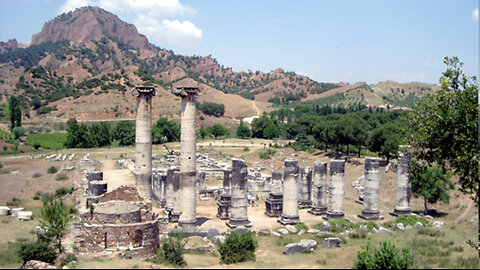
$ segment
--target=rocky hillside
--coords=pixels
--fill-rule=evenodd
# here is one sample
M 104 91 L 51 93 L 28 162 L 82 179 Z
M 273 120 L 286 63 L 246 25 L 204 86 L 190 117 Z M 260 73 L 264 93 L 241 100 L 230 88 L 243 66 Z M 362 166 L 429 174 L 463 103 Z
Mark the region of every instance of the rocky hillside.
M 225 119 L 235 119 L 254 116 L 266 110 L 271 110 L 270 105 L 306 101 L 317 101 L 334 96 L 344 95 L 342 100 L 330 104 L 349 102 L 369 102 L 380 98 L 379 103 L 391 103 L 411 95 L 417 96 L 416 88 L 396 84 L 370 86 L 363 84 L 320 83 L 292 72 L 286 72 L 280 68 L 268 73 L 258 72 L 236 72 L 219 64 L 213 57 L 186 56 L 178 55 L 171 51 L 159 48 L 149 43 L 146 37 L 138 33 L 135 26 L 122 21 L 115 15 L 97 7 L 85 7 L 59 16 L 45 24 L 41 32 L 33 36 L 31 44 L 27 47 L 18 44 L 14 41 L 0 43 L 0 94 L 4 104 L 7 96 L 12 94 L 20 96 L 27 109 L 26 115 L 32 119 L 45 118 L 65 120 L 72 117 L 82 120 L 111 119 L 130 119 L 134 117 L 135 102 L 128 91 L 135 85 L 153 85 L 158 89 L 159 97 L 154 99 L 154 117 L 169 115 L 176 117 L 181 103 L 171 93 L 172 84 L 185 78 L 190 78 L 200 83 L 203 93 L 199 100 L 225 104 Z

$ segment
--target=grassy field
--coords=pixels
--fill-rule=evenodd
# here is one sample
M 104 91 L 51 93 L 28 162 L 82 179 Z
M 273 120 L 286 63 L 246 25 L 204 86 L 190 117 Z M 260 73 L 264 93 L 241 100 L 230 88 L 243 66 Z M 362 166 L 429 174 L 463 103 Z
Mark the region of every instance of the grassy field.
M 64 143 L 66 142 L 67 138 L 67 133 L 44 133 L 42 134 L 31 134 L 27 136 L 27 144 L 33 146 L 36 144 L 40 145 L 40 147 L 47 149 L 60 149 L 64 148 Z

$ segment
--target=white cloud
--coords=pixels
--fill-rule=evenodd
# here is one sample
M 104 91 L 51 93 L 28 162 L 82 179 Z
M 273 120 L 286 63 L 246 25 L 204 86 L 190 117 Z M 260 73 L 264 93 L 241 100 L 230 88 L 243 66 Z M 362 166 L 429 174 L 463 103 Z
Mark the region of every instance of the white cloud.
M 98 6 L 117 15 L 122 19 L 135 25 L 138 29 L 140 33 L 144 34 L 154 43 L 161 46 L 165 43 L 169 43 L 183 45 L 189 45 L 198 42 L 203 36 L 202 30 L 197 27 L 191 22 L 187 20 L 182 20 L 183 16 L 196 16 L 196 10 L 191 7 L 182 4 L 177 0 L 66 0 L 59 10 L 59 12 L 67 12 L 83 6 Z
M 479 11 L 480 10 L 476 9 L 472 12 L 472 19 L 476 22 L 478 22 L 479 16 Z

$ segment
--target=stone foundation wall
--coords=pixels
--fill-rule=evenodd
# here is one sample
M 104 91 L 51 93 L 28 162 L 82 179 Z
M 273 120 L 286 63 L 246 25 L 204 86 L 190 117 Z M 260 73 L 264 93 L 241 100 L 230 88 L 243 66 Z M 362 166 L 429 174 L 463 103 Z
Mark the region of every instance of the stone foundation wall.
M 143 199 L 139 194 L 136 188 L 135 187 L 127 186 L 123 186 L 110 192 L 104 194 L 99 197 L 98 200 L 100 202 L 105 202 L 113 200 L 130 201 L 136 202 L 139 201 L 143 201 Z

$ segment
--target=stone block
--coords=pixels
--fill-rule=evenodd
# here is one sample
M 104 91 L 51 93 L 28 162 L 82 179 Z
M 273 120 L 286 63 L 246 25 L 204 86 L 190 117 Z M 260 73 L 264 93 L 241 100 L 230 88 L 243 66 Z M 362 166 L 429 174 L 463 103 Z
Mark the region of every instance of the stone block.
M 18 218 L 17 217 L 18 212 L 26 210 L 23 208 L 12 208 L 10 212 L 12 217 Z
M 278 230 L 279 233 L 283 235 L 288 235 L 289 233 L 287 229 L 283 228 L 282 228 Z
M 304 246 L 308 249 L 314 249 L 316 248 L 318 244 L 315 240 L 311 239 L 302 239 L 300 242 L 300 244 Z
M 330 231 L 331 229 L 331 224 L 326 221 L 323 221 L 321 225 L 322 230 L 326 231 Z
M 422 224 L 424 223 L 418 222 L 416 222 L 413 227 L 416 228 L 423 228 L 426 227 Z
M 208 228 L 207 233 L 207 238 L 211 240 L 212 239 L 216 236 L 219 236 L 220 234 L 219 230 L 215 228 Z
M 312 234 L 317 234 L 321 231 L 320 230 L 316 229 L 309 229 L 308 228 L 307 233 Z
M 273 231 L 272 230 L 271 235 L 278 237 L 282 236 L 281 235 L 281 234 L 275 231 Z
M 285 228 L 288 232 L 294 234 L 298 232 L 296 231 L 298 231 L 296 227 L 292 225 L 286 225 Z
M 433 230 L 440 230 L 443 228 L 441 227 L 443 226 L 437 225 L 433 227 Z
M 341 240 L 340 239 L 335 237 L 330 237 L 332 238 L 326 238 L 323 242 L 322 246 L 326 248 L 335 248 L 340 246 Z
M 299 236 L 303 235 L 304 233 L 305 235 L 305 230 L 303 229 L 301 229 L 298 233 Z
M 316 235 L 321 238 L 325 238 L 332 237 L 333 235 L 332 233 L 328 232 L 320 232 Z
M 368 229 L 367 225 L 360 225 L 359 228 L 358 233 L 362 234 L 366 234 L 368 233 Z
M 24 221 L 28 221 L 33 219 L 33 215 L 32 211 L 19 211 L 17 214 L 17 219 Z
M 442 221 L 434 221 L 432 225 L 433 226 L 441 225 L 440 226 L 446 225 L 446 223 Z
M 299 243 L 291 243 L 293 244 L 289 244 L 284 247 L 283 254 L 301 253 L 302 252 L 306 249 L 306 247 Z
M 225 240 L 226 237 L 222 235 L 217 235 L 213 237 L 212 240 L 213 244 L 217 245 L 222 244 L 226 241 Z
M 377 233 L 380 234 L 384 235 L 385 234 L 389 234 L 391 231 L 383 227 L 381 227 L 379 228 Z
M 433 217 L 429 215 L 426 215 L 423 217 L 429 220 L 433 220 Z
M 396 226 L 396 230 L 399 231 L 405 231 L 405 228 L 403 223 L 397 223 Z
M 0 216 L 5 216 L 10 215 L 10 208 L 5 206 L 0 206 Z

